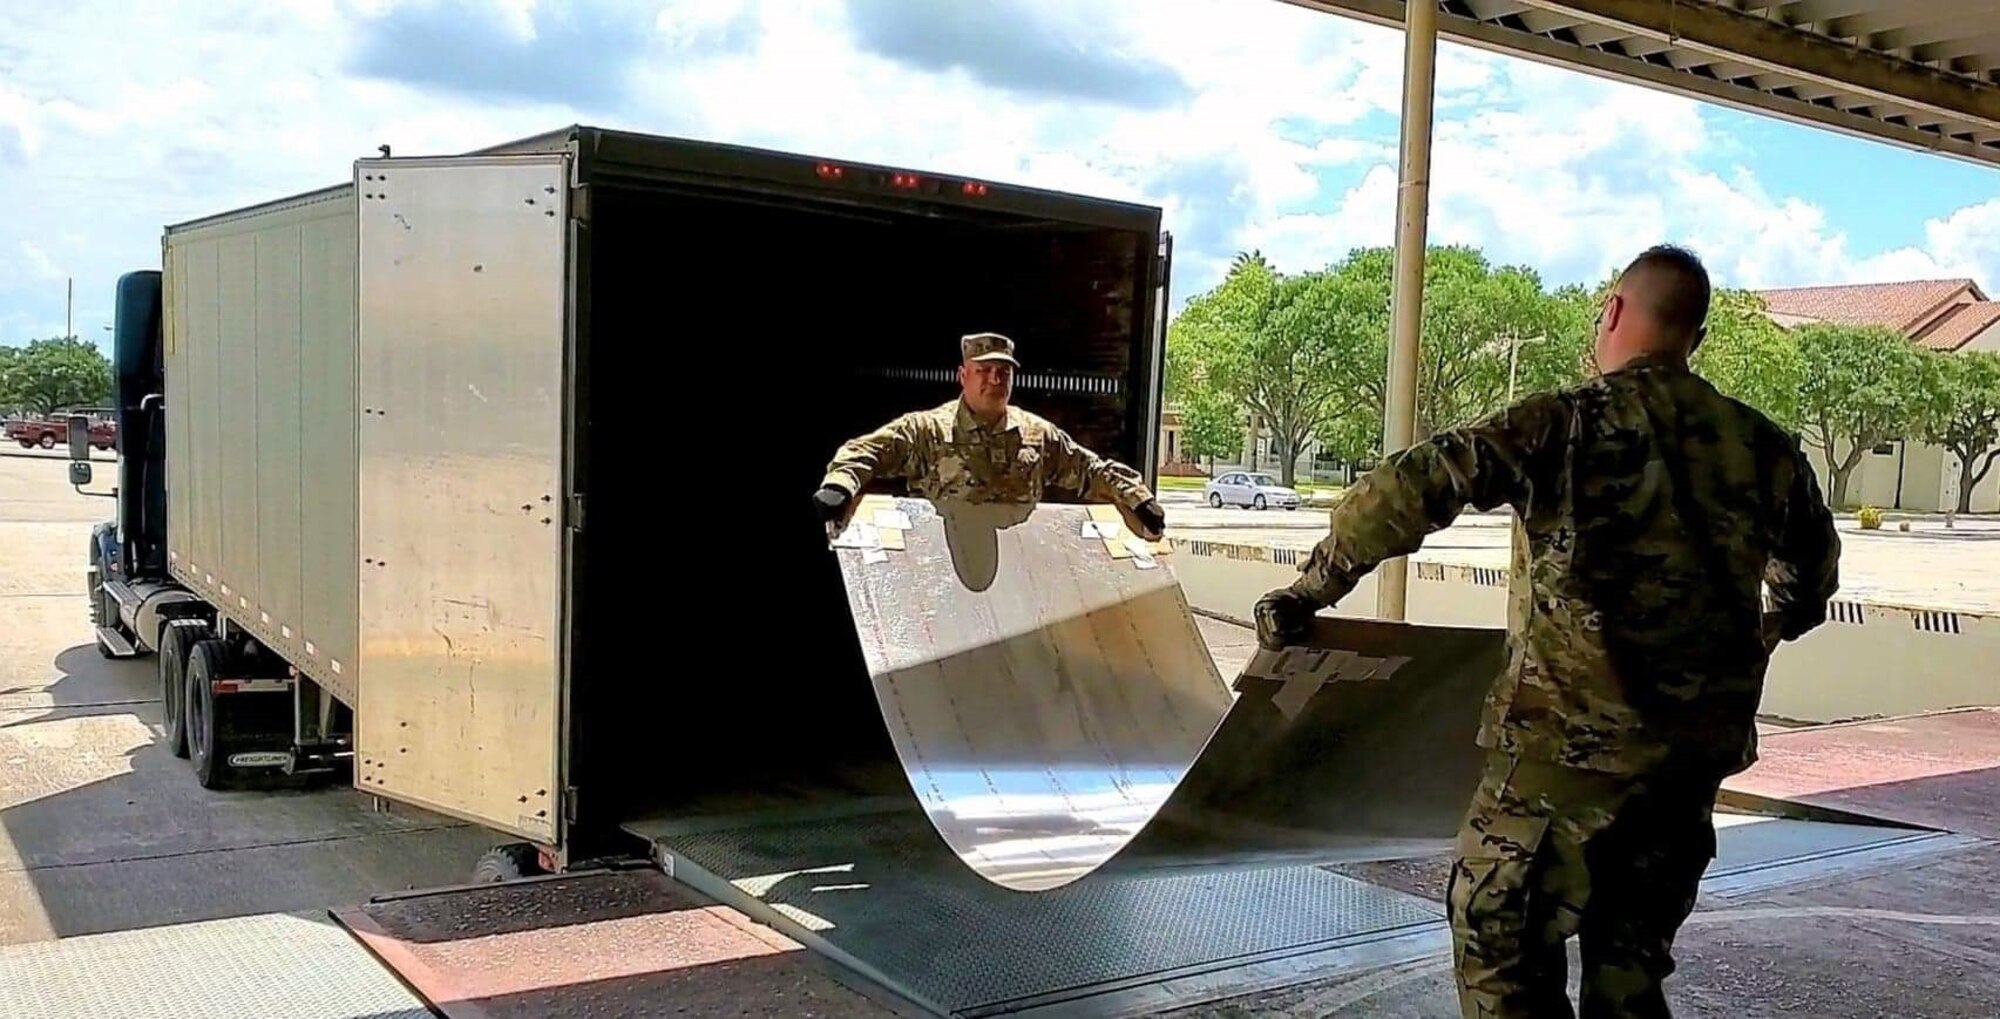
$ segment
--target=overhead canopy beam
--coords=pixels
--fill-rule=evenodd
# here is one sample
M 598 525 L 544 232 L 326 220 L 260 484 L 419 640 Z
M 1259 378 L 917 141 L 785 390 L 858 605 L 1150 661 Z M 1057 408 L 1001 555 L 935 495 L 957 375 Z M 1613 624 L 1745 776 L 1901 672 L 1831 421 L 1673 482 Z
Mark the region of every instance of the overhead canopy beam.
M 1879 100 L 1952 117 L 1964 117 L 2000 126 L 2000 86 L 1934 69 L 1707 2 L 1695 0 L 1521 0 L 1531 6 L 1614 27 L 1659 40 L 1808 80 L 1837 86 Z
M 1889 104 L 1860 92 L 1847 82 L 1814 78 L 1789 67 L 1772 67 L 1764 81 L 1777 78 L 1798 84 L 1773 87 L 1721 80 L 1629 55 L 1621 49 L 1619 39 L 1630 40 L 1639 50 L 1656 54 L 1671 47 L 1667 40 L 1653 40 L 1599 17 L 1593 23 L 1546 36 L 1509 24 L 1507 19 L 1484 20 L 1463 0 L 1443 3 L 1437 17 L 1440 37 L 1494 53 L 1523 58 L 1616 81 L 1638 84 L 1757 114 L 1922 151 L 1955 157 L 1990 167 L 2000 166 L 2000 122 L 1955 109 L 1948 115 L 1928 114 L 1940 123 L 1934 130 L 1886 121 L 1869 113 L 1872 107 Z M 1403 26 L 1403 0 L 1283 0 L 1291 4 L 1398 29 Z M 1961 94 L 1978 83 L 1968 77 L 1948 77 L 1906 61 L 1883 58 L 1893 66 L 1924 74 Z M 1796 36 L 1805 34 L 1776 22 L 1766 22 L 1766 28 Z M 1643 0 L 1633 6 L 1666 6 L 1665 0 Z M 1761 20 L 1758 16 L 1731 13 L 1732 17 Z M 1688 0 L 1681 0 L 1676 9 L 1689 9 Z M 1905 99 L 1892 105 L 1913 105 Z

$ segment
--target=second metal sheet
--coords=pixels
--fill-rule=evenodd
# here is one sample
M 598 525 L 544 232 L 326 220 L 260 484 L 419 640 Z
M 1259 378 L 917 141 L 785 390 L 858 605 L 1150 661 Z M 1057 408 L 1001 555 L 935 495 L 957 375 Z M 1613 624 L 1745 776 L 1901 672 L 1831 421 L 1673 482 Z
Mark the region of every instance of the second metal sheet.
M 1253 661 L 1241 705 L 1215 668 L 1165 556 L 1135 538 L 1103 508 L 948 504 L 869 498 L 836 542 L 856 626 L 882 711 L 911 786 L 941 837 L 968 866 L 995 883 L 1025 892 L 1062 886 L 1123 855 L 1125 866 L 1229 864 L 1259 857 L 1382 858 L 1434 851 L 1451 835 L 1478 773 L 1473 736 L 1480 696 L 1503 660 L 1500 633 L 1323 620 L 1308 644 L 1350 645 L 1331 671 L 1323 658 L 1261 654 Z

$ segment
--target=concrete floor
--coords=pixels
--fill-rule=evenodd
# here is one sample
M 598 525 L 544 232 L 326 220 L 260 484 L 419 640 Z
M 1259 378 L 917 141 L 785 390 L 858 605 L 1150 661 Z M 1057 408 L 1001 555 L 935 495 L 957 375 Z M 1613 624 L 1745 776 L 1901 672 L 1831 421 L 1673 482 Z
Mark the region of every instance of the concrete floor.
M 1893 522 L 1881 531 L 1861 532 L 1851 518 L 1838 521 L 1843 544 L 1840 597 L 1853 601 L 1978 613 L 2000 613 L 2000 519 L 1991 516 L 1961 519 L 1953 529 L 1945 530 L 1941 518 L 1912 519 L 1910 533 L 1898 532 Z M 1212 509 L 1200 503 L 1198 491 L 1168 489 L 1161 494 L 1169 515 L 1169 533 L 1177 538 L 1307 549 L 1327 533 L 1327 512 L 1321 509 L 1261 512 L 1238 508 Z M 1466 513 L 1450 528 L 1430 536 L 1414 560 L 1503 569 L 1508 568 L 1508 528 L 1505 514 Z
M 83 593 L 88 529 L 113 512 L 110 499 L 80 496 L 68 487 L 60 456 L 0 454 L 0 726 L 0 945 L 171 923 L 350 904 L 380 892 L 460 882 L 494 837 L 470 826 L 399 807 L 392 813 L 373 813 L 366 798 L 342 788 L 279 792 L 211 792 L 200 789 L 186 763 L 158 748 L 159 693 L 153 660 L 107 661 L 94 650 Z

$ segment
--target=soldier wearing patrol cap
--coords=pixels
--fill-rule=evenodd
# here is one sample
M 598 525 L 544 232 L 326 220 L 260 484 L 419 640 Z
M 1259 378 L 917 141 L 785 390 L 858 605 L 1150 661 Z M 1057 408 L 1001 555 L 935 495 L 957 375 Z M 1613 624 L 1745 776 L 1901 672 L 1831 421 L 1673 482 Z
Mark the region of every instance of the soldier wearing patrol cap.
M 1011 405 L 1013 373 L 1018 366 L 1012 339 L 990 331 L 960 338 L 959 397 L 939 407 L 905 414 L 869 433 L 846 442 L 837 451 L 813 500 L 823 521 L 840 521 L 852 499 L 875 477 L 900 478 L 920 497 L 971 502 L 1036 503 L 1050 486 L 1081 492 L 1088 501 L 1114 503 L 1129 512 L 1145 538 L 1158 538 L 1165 528 L 1164 512 L 1136 470 L 1090 452 L 1049 421 Z
M 1514 509 L 1527 536 L 1526 604 L 1518 606 L 1507 671 L 1494 683 L 1477 737 L 1489 760 L 1460 832 L 1448 893 L 1461 1012 L 1469 1019 L 1573 1016 L 1566 994 L 1566 940 L 1580 937 L 1584 1017 L 1666 1017 L 1662 981 L 1675 969 L 1670 949 L 1716 848 L 1711 812 L 1720 782 L 1755 761 L 1755 718 L 1770 651 L 1822 624 L 1836 587 L 1839 538 L 1798 439 L 1689 371 L 1689 357 L 1702 341 L 1710 296 L 1708 274 L 1691 252 L 1663 245 L 1644 252 L 1627 267 L 1600 309 L 1595 346 L 1599 377 L 1561 391 L 1532 396 L 1492 416 L 1392 455 L 1350 489 L 1293 585 L 1267 594 L 1254 608 L 1260 643 L 1275 650 L 1297 640 L 1318 608 L 1334 603 L 1381 561 L 1413 552 L 1467 507 Z

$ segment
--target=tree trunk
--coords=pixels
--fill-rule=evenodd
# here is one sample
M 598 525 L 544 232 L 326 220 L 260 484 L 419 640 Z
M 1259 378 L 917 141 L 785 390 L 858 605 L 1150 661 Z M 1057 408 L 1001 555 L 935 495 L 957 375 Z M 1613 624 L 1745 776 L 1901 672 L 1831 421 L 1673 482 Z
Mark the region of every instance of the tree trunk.
M 1837 509 L 1845 509 L 1849 507 L 1848 488 L 1853 473 L 1860 463 L 1862 451 L 1872 448 L 1873 444 L 1863 445 L 1857 442 L 1848 456 L 1837 464 L 1831 464 L 1830 493 L 1832 506 Z
M 1971 513 L 1971 500 L 1975 489 L 1984 479 L 2000 455 L 2000 448 L 1986 452 L 1982 463 L 1975 469 L 1973 465 L 1980 458 L 1960 456 L 1960 480 L 1957 513 Z

